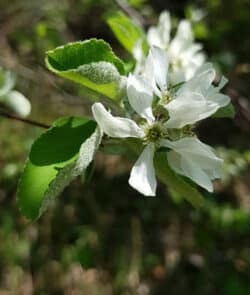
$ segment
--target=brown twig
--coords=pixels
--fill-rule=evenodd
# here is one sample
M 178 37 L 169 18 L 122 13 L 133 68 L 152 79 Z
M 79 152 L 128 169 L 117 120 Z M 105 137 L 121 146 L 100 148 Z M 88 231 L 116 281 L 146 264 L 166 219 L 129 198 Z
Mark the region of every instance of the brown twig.
M 30 125 L 42 128 L 44 128 L 48 129 L 50 126 L 46 124 L 38 122 L 28 119 L 21 118 L 13 114 L 6 112 L 2 110 L 0 110 L 0 116 L 10 119 L 25 123 Z

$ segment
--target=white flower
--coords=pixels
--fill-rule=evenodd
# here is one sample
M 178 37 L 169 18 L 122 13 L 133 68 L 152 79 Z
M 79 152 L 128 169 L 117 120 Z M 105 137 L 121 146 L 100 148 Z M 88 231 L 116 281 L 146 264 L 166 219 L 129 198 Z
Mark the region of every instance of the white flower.
M 147 35 L 147 41 L 151 48 L 154 46 L 163 49 L 167 49 L 168 45 L 169 45 L 170 35 L 171 24 L 170 21 L 170 17 L 169 12 L 165 11 L 160 14 L 158 26 L 154 26 L 150 27 L 148 32 Z M 145 70 L 146 65 L 145 64 L 146 60 L 144 52 L 142 47 L 143 41 L 144 40 L 138 40 L 133 50 L 133 55 L 136 61 L 136 66 L 134 72 L 136 74 L 143 74 Z
M 206 64 L 198 71 L 197 76 L 184 84 L 174 93 L 168 89 L 168 64 L 166 53 L 159 48 L 154 46 L 150 50 L 149 54 L 146 61 L 145 72 L 143 76 L 128 75 L 127 84 L 127 92 L 129 103 L 132 108 L 141 118 L 145 119 L 145 124 L 140 126 L 134 121 L 128 118 L 114 117 L 105 109 L 101 103 L 95 103 L 92 108 L 93 114 L 95 119 L 103 131 L 111 137 L 116 137 L 120 138 L 133 137 L 143 140 L 147 145 L 133 167 L 130 175 L 129 184 L 141 193 L 147 196 L 154 196 L 156 191 L 156 178 L 153 163 L 154 153 L 157 148 L 162 147 L 166 147 L 172 149 L 167 155 L 170 166 L 178 173 L 188 177 L 201 186 L 209 191 L 213 189 L 211 180 L 219 177 L 222 161 L 215 155 L 210 147 L 202 143 L 196 137 L 185 137 L 181 138 L 182 131 L 178 133 L 178 139 L 173 141 L 170 133 L 187 125 L 192 124 L 211 115 L 229 102 L 229 97 L 219 93 L 219 91 L 225 84 L 225 79 L 223 79 L 218 87 L 211 86 L 215 76 L 215 72 L 210 64 Z M 154 95 L 155 93 L 160 99 L 160 103 L 168 110 L 169 118 L 161 121 L 156 119 L 153 113 L 152 106 Z
M 223 76 L 218 87 L 214 87 L 212 83 L 215 78 L 216 73 L 211 64 L 206 64 L 201 67 L 194 78 L 183 84 L 171 98 L 171 91 L 168 91 L 167 82 L 167 71 L 168 67 L 166 61 L 166 54 L 160 49 L 156 47 L 152 47 L 146 62 L 146 76 L 149 80 L 148 76 L 151 74 L 151 83 L 156 93 L 162 100 L 164 107 L 168 110 L 169 120 L 165 123 L 165 127 L 170 128 L 179 129 L 187 125 L 193 124 L 212 115 L 220 108 L 231 102 L 229 97 L 218 92 L 226 85 L 227 81 Z M 210 147 L 204 144 L 194 137 L 185 137 L 176 141 L 172 141 L 165 139 L 161 140 L 160 145 L 173 149 L 168 154 L 168 161 L 171 167 L 178 173 L 188 177 L 201 186 L 209 191 L 213 191 L 212 180 L 220 177 L 222 161 L 215 155 Z M 164 103 L 165 95 L 170 102 Z
M 190 22 L 186 20 L 182 20 L 179 24 L 176 35 L 172 41 L 170 42 L 169 47 L 167 52 L 171 63 L 171 69 L 172 73 L 171 78 L 171 83 L 176 84 L 181 82 L 186 81 L 192 78 L 200 66 L 204 63 L 205 59 L 205 55 L 201 51 L 202 47 L 199 43 L 194 43 L 194 38 Z
M 190 22 L 186 20 L 180 22 L 175 36 L 171 41 L 170 39 L 171 25 L 169 13 L 165 11 L 160 15 L 158 25 L 153 27 L 149 28 L 147 35 L 147 41 L 150 46 L 156 46 L 166 51 L 168 55 L 171 72 L 170 79 L 172 85 L 177 84 L 181 82 L 186 81 L 192 78 L 199 67 L 204 63 L 205 59 L 205 55 L 201 51 L 202 47 L 199 43 L 194 43 L 194 38 Z
M 214 87 L 212 83 L 215 78 L 216 74 L 211 64 L 205 64 L 199 69 L 197 73 L 193 78 L 182 85 L 169 103 L 164 106 L 168 111 L 170 119 L 167 123 L 168 128 L 181 128 L 187 125 L 193 124 L 212 115 L 220 108 L 225 106 L 230 103 L 230 98 L 224 94 L 218 93 L 224 86 L 228 81 L 223 77 L 218 87 Z
M 150 49 L 148 56 L 145 63 L 145 67 L 144 78 L 146 79 L 157 96 L 161 98 L 166 91 L 167 91 L 168 85 L 168 70 L 169 66 L 168 59 L 166 54 L 163 50 L 158 47 L 154 46 L 153 45 Z
M 185 137 L 173 142 L 163 139 L 161 143 L 164 146 L 172 149 L 173 150 L 167 153 L 168 162 L 172 169 L 177 173 L 185 176 L 191 179 L 196 183 L 210 192 L 214 191 L 213 190 L 213 185 L 211 180 L 221 177 L 221 170 L 223 161 L 215 155 L 211 147 L 205 144 L 200 141 L 195 137 Z
M 157 183 L 153 164 L 153 160 L 156 144 L 163 138 L 163 132 L 164 132 L 160 123 L 156 121 L 152 111 L 153 94 L 150 86 L 146 84 L 143 78 L 130 75 L 127 81 L 127 92 L 129 101 L 131 106 L 140 116 L 146 120 L 146 124 L 142 126 L 137 125 L 137 123 L 130 119 L 112 116 L 104 107 L 101 103 L 95 103 L 92 107 L 93 116 L 104 133 L 111 137 L 123 138 L 130 137 L 140 138 L 146 142 L 146 146 L 133 167 L 130 174 L 129 183 L 130 185 L 141 193 L 147 196 L 155 196 Z
M 166 125 L 169 128 L 181 128 L 187 125 L 193 124 L 214 114 L 218 109 L 227 105 L 230 101 L 229 97 L 219 92 L 228 81 L 223 77 L 218 87 L 214 87 L 211 83 L 215 80 L 216 73 L 211 64 L 205 64 L 198 70 L 196 75 L 190 80 L 182 84 L 179 89 L 175 92 L 168 87 L 168 61 L 166 52 L 156 46 L 152 46 L 145 63 L 144 79 L 148 82 L 144 82 L 148 88 L 147 92 L 150 92 L 150 87 L 155 94 L 161 99 L 160 102 L 167 110 L 169 114 L 169 119 Z
M 147 35 L 147 40 L 150 46 L 154 45 L 159 47 L 163 49 L 167 49 L 169 45 L 170 37 L 171 26 L 170 15 L 168 11 L 164 11 L 160 14 L 159 19 L 159 21 L 157 26 L 153 26 L 149 28 Z

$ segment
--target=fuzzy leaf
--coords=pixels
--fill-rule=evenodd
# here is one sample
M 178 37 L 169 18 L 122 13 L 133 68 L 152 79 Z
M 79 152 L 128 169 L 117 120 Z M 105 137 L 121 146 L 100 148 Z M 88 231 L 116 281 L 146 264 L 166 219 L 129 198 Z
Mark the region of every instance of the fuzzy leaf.
M 54 123 L 52 127 L 39 137 L 32 146 L 29 158 L 27 162 L 20 180 L 17 195 L 18 204 L 22 213 L 31 220 L 38 218 L 44 211 L 47 207 L 63 190 L 73 179 L 79 175 L 84 173 L 87 168 L 92 161 L 96 150 L 99 145 L 101 137 L 99 129 L 94 121 L 82 118 L 68 117 L 59 120 Z
M 124 68 L 124 64 L 113 52 L 109 44 L 102 40 L 92 39 L 80 42 L 70 43 L 47 52 L 46 55 L 46 64 L 49 70 L 63 77 L 74 81 L 81 84 L 110 98 L 115 99 L 120 98 L 123 94 L 125 85 Z

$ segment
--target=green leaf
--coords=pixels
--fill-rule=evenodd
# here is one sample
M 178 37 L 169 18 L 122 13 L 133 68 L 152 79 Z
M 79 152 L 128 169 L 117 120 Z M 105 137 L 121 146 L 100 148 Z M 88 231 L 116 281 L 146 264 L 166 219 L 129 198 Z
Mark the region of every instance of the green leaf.
M 177 193 L 179 195 L 183 197 L 195 207 L 199 207 L 203 205 L 203 198 L 201 194 L 192 186 L 186 182 L 171 169 L 168 164 L 167 161 L 166 153 L 161 152 L 157 152 L 155 155 L 154 163 L 155 162 L 156 173 L 159 179 L 173 191 Z
M 17 201 L 21 211 L 25 216 L 33 220 L 39 217 L 47 207 L 63 190 L 73 179 L 85 171 L 93 159 L 96 150 L 99 145 L 101 137 L 100 131 L 95 122 L 84 118 L 68 117 L 59 120 L 54 123 L 52 127 L 39 137 L 32 146 L 29 158 L 27 162 L 20 180 L 17 195 Z
M 134 48 L 137 43 L 138 42 L 142 41 L 142 47 L 146 54 L 147 48 L 146 37 L 144 32 L 142 28 L 136 24 L 128 17 L 123 13 L 119 11 L 117 12 L 112 14 L 107 17 L 107 22 L 113 32 L 119 41 L 128 52 L 132 53 Z
M 113 52 L 109 44 L 102 40 L 92 39 L 80 42 L 70 43 L 47 52 L 45 61 L 48 69 L 62 77 L 69 79 L 75 82 L 79 83 L 108 97 L 114 99 L 120 98 L 123 94 L 125 85 L 124 81 L 125 77 L 122 76 L 125 72 L 123 63 Z
M 230 103 L 224 107 L 220 108 L 212 117 L 217 118 L 233 118 L 235 117 L 235 113 L 234 106 L 233 107 L 232 103 Z

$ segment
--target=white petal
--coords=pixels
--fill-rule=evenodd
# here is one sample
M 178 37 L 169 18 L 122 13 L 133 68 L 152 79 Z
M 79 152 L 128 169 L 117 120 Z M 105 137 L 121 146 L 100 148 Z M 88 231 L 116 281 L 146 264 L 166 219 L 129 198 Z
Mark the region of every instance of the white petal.
M 186 77 L 186 73 L 184 68 L 180 69 L 175 69 L 173 66 L 173 72 L 172 70 L 169 76 L 170 80 L 169 81 L 171 85 L 176 85 L 180 83 L 182 83 L 182 82 L 187 80 Z M 189 69 L 190 71 L 190 68 Z
M 159 21 L 159 25 L 158 25 L 160 33 L 161 33 L 162 42 L 164 47 L 163 48 L 163 49 L 167 47 L 169 43 L 170 37 L 171 23 L 170 19 L 170 15 L 168 11 L 164 11 L 160 14 Z M 152 44 L 155 45 L 157 46 L 157 44 Z
M 171 128 L 179 128 L 184 126 L 187 124 L 192 124 L 208 117 L 215 113 L 218 109 L 225 106 L 230 102 L 230 98 L 223 94 L 219 93 L 219 91 L 225 84 L 226 80 L 222 79 L 218 87 L 214 87 L 212 83 L 215 78 L 216 73 L 211 64 L 207 63 L 200 68 L 192 79 L 183 84 L 177 92 L 175 99 L 165 106 L 169 111 L 170 119 L 166 125 Z
M 210 146 L 203 143 L 196 137 L 191 136 L 193 137 L 184 137 L 176 141 L 165 140 L 165 139 L 161 141 L 161 145 L 167 147 L 168 147 L 180 153 L 187 153 L 191 155 L 192 157 L 195 156 L 202 156 L 205 158 L 212 160 L 217 160 L 221 161 L 214 153 L 213 149 Z
M 185 176 L 191 179 L 196 183 L 210 192 L 214 191 L 213 190 L 213 186 L 211 181 L 208 175 L 205 173 L 194 163 L 185 158 L 182 157 L 174 151 L 172 151 L 167 153 L 168 162 L 171 168 L 177 173 Z
M 164 51 L 158 47 L 154 46 L 151 46 L 148 58 L 153 65 L 153 72 L 149 73 L 150 74 L 154 76 L 155 83 L 161 88 L 159 89 L 163 90 L 168 87 L 167 86 L 168 63 L 167 55 L 165 51 Z
M 210 95 L 209 94 L 208 99 L 213 102 L 217 104 L 219 109 L 220 108 L 223 107 L 230 103 L 230 97 L 224 94 L 220 93 L 216 93 L 212 95 Z
M 193 57 L 193 60 L 195 64 L 196 68 L 196 73 L 197 71 L 204 63 L 206 59 L 206 55 L 202 52 L 200 52 L 196 53 Z
M 182 40 L 193 40 L 193 34 L 190 21 L 184 20 L 182 20 L 179 24 L 176 35 L 176 38 L 178 38 Z
M 145 147 L 142 153 L 136 162 L 131 171 L 129 182 L 131 186 L 142 194 L 146 196 L 155 196 L 156 192 L 157 181 L 156 180 L 155 171 L 153 163 L 154 151 L 154 145 L 151 143 Z
M 145 65 L 144 74 L 145 79 L 149 82 L 151 87 L 154 87 L 154 82 L 155 84 L 154 77 L 154 64 L 153 59 L 151 53 L 151 51 L 149 51 L 148 55 L 145 61 Z
M 217 88 L 219 90 L 220 90 L 228 83 L 228 79 L 226 77 L 222 76 L 219 84 Z
M 201 93 L 202 95 L 206 95 L 208 90 L 212 83 L 215 78 L 216 74 L 215 70 L 210 66 L 212 65 L 208 63 L 204 65 L 199 69 L 198 70 L 193 78 L 185 83 L 180 88 L 177 93 L 177 96 L 183 95 L 187 93 L 192 93 L 196 92 L 197 93 Z
M 142 117 L 146 119 L 150 122 L 154 120 L 154 117 L 152 111 L 153 93 L 151 88 L 143 77 L 139 76 L 132 75 L 130 74 L 127 80 L 127 93 L 129 102 L 133 109 Z
M 205 99 L 201 94 L 197 93 L 186 93 L 185 95 L 183 94 L 177 97 L 164 106 L 168 110 L 170 119 L 166 122 L 166 127 L 171 128 L 181 128 L 187 125 L 192 124 L 206 118 L 210 116 L 214 113 L 219 109 L 219 105 L 216 103 Z
M 223 94 L 219 93 L 220 88 L 224 86 L 225 80 L 223 79 L 218 87 L 214 87 L 212 84 L 216 74 L 214 69 L 212 68 L 211 64 L 205 64 L 200 68 L 195 76 L 190 80 L 183 84 L 177 92 L 176 97 L 165 106 L 169 113 L 170 118 L 166 125 L 170 128 L 180 128 L 188 124 L 192 124 L 208 117 L 215 113 L 218 109 L 222 107 L 227 105 L 230 101 L 229 97 Z
M 140 73 L 144 71 L 146 57 L 145 56 L 142 48 L 142 44 L 143 40 L 141 38 L 140 40 L 136 42 L 135 46 L 134 46 L 132 54 L 136 61 L 136 65 L 134 70 L 134 74 L 142 74 Z
M 196 75 L 197 77 L 197 70 L 201 67 L 205 60 L 205 55 L 202 53 L 200 52 L 188 58 L 185 58 L 186 62 L 183 66 L 183 69 L 185 73 L 185 80 L 183 81 L 187 81 L 191 79 Z
M 168 140 L 162 140 L 161 145 L 168 147 L 173 150 L 167 153 L 168 161 L 173 170 L 191 179 L 199 185 L 204 188 L 211 192 L 213 188 L 211 180 L 221 177 L 222 160 L 215 155 L 211 147 L 203 143 L 194 137 L 186 137 L 179 140 L 172 142 Z
M 212 192 L 213 190 L 213 186 L 212 182 L 207 174 L 201 169 L 200 170 L 199 164 L 198 164 L 194 162 L 190 159 L 186 158 L 182 158 L 182 164 L 183 174 L 191 179 L 200 186 L 206 189 L 207 191 Z
M 176 152 L 173 150 L 169 152 L 167 152 L 167 156 L 168 162 L 171 168 L 177 173 L 183 175 L 183 170 L 181 166 L 181 155 Z
M 207 99 L 213 101 L 213 102 L 218 104 L 219 107 L 223 107 L 230 103 L 230 97 L 224 94 L 218 92 L 226 85 L 226 84 L 228 80 L 224 77 L 222 77 L 220 82 L 218 86 L 216 87 L 215 88 L 212 84 L 210 87 L 207 92 Z
M 150 27 L 147 34 L 147 40 L 149 45 L 152 46 L 152 45 L 157 46 L 162 48 L 164 46 L 162 38 L 159 31 L 157 27 Z
M 161 92 L 158 88 L 157 84 L 155 80 L 155 76 L 154 73 L 155 69 L 154 60 L 150 50 L 145 62 L 144 76 L 145 78 L 156 95 L 160 97 L 161 96 Z
M 196 74 L 198 75 L 196 76 L 200 75 L 205 72 L 209 70 L 215 69 L 213 68 L 213 64 L 209 62 L 208 62 L 204 64 L 198 69 Z
M 143 59 L 144 57 L 144 53 L 142 47 L 142 42 L 143 42 L 142 40 L 138 40 L 135 45 L 132 52 L 133 56 L 136 60 L 136 61 L 140 63 Z
M 186 49 L 193 41 L 193 35 L 190 22 L 185 20 L 184 20 L 179 23 L 179 24 L 176 35 L 170 44 L 169 51 L 170 56 L 174 57 L 178 57 L 181 52 L 182 51 Z
M 129 119 L 125 118 L 117 117 L 112 116 L 104 107 L 101 103 L 95 103 L 92 107 L 93 116 L 104 133 L 111 137 L 123 138 L 130 137 L 141 137 L 143 136 L 143 132 L 139 126 L 133 121 Z
M 150 27 L 147 34 L 147 40 L 149 45 L 152 46 L 157 46 L 163 49 L 166 49 L 169 43 L 170 35 L 170 31 L 171 27 L 170 18 L 169 12 L 165 11 L 160 14 L 158 25 Z
M 184 56 L 189 59 L 193 56 L 199 51 L 202 49 L 202 45 L 198 43 L 191 43 L 189 47 L 182 53 L 183 55 Z

